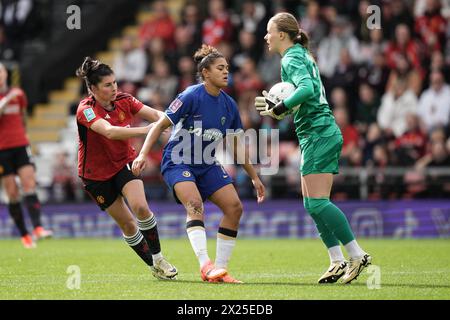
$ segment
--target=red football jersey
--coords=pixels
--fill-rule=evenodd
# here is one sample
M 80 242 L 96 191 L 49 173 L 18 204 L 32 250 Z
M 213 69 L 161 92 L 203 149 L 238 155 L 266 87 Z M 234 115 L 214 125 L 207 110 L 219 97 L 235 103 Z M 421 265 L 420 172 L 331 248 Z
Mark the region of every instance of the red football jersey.
M 134 116 L 144 105 L 138 100 L 131 95 L 124 93 L 118 93 L 116 99 L 113 103 L 115 108 L 111 111 L 106 110 L 91 96 L 88 97 L 81 101 L 77 110 L 77 121 L 79 137 L 78 166 L 78 173 L 80 177 L 91 180 L 102 181 L 106 181 L 116 174 L 128 163 L 136 158 L 136 153 L 129 140 L 111 140 L 102 135 L 97 133 L 90 129 L 91 125 L 96 121 L 100 119 L 104 119 L 114 126 L 130 127 Z
M 26 133 L 23 116 L 26 112 L 27 100 L 25 93 L 20 89 L 20 94 L 10 101 L 6 106 L 3 112 L 0 116 L 0 150 L 18 147 L 27 146 L 29 143 Z M 0 94 L 0 100 L 9 93 L 11 89 L 3 94 Z

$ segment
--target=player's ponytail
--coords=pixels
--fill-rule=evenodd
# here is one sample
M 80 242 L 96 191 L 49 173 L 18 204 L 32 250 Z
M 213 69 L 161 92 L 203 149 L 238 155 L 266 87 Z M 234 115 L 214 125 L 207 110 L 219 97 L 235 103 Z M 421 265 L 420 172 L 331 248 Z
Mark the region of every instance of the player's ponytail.
M 206 68 L 207 69 L 209 69 L 209 66 L 218 58 L 223 58 L 223 55 L 215 48 L 211 46 L 202 43 L 202 47 L 198 49 L 195 53 L 193 57 L 195 62 L 197 63 L 197 75 L 199 79 L 199 80 L 204 79 L 203 77 L 202 70 Z
M 296 37 L 295 36 L 294 43 L 298 43 L 308 50 L 309 50 L 309 36 L 301 29 L 300 28 L 299 33 Z
M 309 38 L 307 34 L 299 27 L 297 19 L 290 13 L 283 12 L 275 15 L 270 19 L 276 24 L 278 31 L 285 32 L 294 43 L 299 43 L 309 51 Z
M 107 65 L 103 63 L 88 56 L 84 60 L 82 64 L 76 71 L 77 76 L 84 79 L 89 90 L 91 85 L 96 85 L 101 82 L 103 77 L 110 75 L 114 73 L 112 69 Z

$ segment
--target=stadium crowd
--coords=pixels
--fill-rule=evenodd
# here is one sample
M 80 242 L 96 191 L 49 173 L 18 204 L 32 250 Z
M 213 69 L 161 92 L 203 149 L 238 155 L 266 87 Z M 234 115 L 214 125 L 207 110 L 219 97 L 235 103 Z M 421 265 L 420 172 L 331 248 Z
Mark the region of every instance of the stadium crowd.
M 185 0 L 178 16 L 171 15 L 165 1 L 152 1 L 152 17 L 140 26 L 138 36 L 124 36 L 113 66 L 120 90 L 130 93 L 148 105 L 164 110 L 177 94 L 197 81 L 193 53 L 203 43 L 214 45 L 225 55 L 230 65 L 229 86 L 226 91 L 237 100 L 244 127 L 256 129 L 277 127 L 280 133 L 279 156 L 280 174 L 270 177 L 271 196 L 275 198 L 296 196 L 299 192 L 298 171 L 300 157 L 292 117 L 276 122 L 259 115 L 254 108 L 254 98 L 280 80 L 279 55 L 269 53 L 264 40 L 268 18 L 276 12 L 288 11 L 297 16 L 301 27 L 310 35 L 311 50 L 318 63 L 328 100 L 344 138 L 340 167 L 353 169 L 357 172 L 372 172 L 367 179 L 369 188 L 365 196 L 372 199 L 381 198 L 442 197 L 450 196 L 450 71 L 450 0 L 377 0 L 258 1 L 254 0 L 232 1 L 219 0 L 203 1 Z M 148 196 L 160 198 L 169 196 L 159 173 L 163 146 L 169 137 L 166 133 L 150 154 L 144 177 Z M 358 174 L 340 174 L 335 181 L 335 198 L 357 198 L 361 196 Z M 233 175 L 242 198 L 253 196 L 248 180 L 240 167 L 227 168 Z M 379 26 L 367 28 L 376 12 L 367 8 L 374 4 L 380 9 Z M 449 169 L 436 175 L 426 169 L 435 167 Z M 140 149 L 144 139 L 135 139 L 136 149 Z M 257 144 L 249 143 L 249 148 L 256 148 Z

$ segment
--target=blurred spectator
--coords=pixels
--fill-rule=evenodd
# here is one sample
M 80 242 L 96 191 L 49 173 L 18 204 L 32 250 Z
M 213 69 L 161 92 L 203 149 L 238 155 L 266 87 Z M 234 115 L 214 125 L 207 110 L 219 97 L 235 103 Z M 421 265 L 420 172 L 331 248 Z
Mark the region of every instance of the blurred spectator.
M 381 198 L 384 199 L 391 198 L 395 194 L 396 186 L 395 184 L 398 179 L 397 177 L 390 175 L 386 172 L 386 168 L 390 167 L 392 164 L 387 146 L 384 144 L 375 144 L 373 151 L 373 165 L 376 169 L 373 175 L 369 176 L 368 180 L 369 190 L 369 199 L 377 199 Z
M 161 38 L 164 42 L 166 49 L 174 49 L 175 47 L 174 41 L 175 25 L 169 13 L 166 2 L 161 0 L 153 1 L 152 8 L 153 15 L 151 19 L 147 21 L 142 24 L 139 30 L 139 37 L 145 47 L 150 41 L 156 37 Z
M 394 40 L 389 42 L 386 49 L 387 64 L 390 68 L 394 69 L 397 67 L 399 56 L 405 56 L 412 68 L 416 69 L 419 73 L 422 78 L 424 76 L 423 71 L 421 64 L 421 54 L 419 45 L 415 39 L 411 38 L 411 34 L 410 29 L 406 24 L 398 24 L 395 30 L 395 36 Z
M 34 18 L 31 14 L 34 4 L 32 0 L 10 0 L 8 1 L 1 1 L 0 6 L 0 26 L 3 28 L 4 36 L 8 45 L 10 50 L 12 50 L 14 57 L 19 57 L 21 53 L 21 48 L 24 41 L 26 39 L 37 30 L 33 30 L 32 26 L 26 25 L 30 18 Z
M 130 36 L 124 36 L 122 39 L 121 51 L 117 54 L 114 63 L 115 76 L 119 86 L 125 82 L 131 83 L 135 86 L 139 86 L 144 78 L 147 67 L 147 58 L 144 50 L 136 45 L 136 39 Z
M 223 41 L 227 41 L 231 40 L 233 31 L 231 22 L 230 17 L 227 11 L 223 0 L 210 0 L 208 3 L 208 17 L 204 22 L 202 28 L 202 35 L 203 43 L 215 46 L 219 43 Z
M 280 64 L 281 58 L 279 54 L 272 52 L 268 51 L 268 46 L 265 46 L 263 55 L 260 60 L 257 67 L 258 72 L 261 76 L 262 79 L 266 85 L 266 89 L 269 89 L 271 86 L 280 81 L 279 72 L 280 68 Z
M 396 58 L 396 65 L 394 69 L 392 69 L 389 75 L 388 81 L 386 85 L 386 91 L 392 90 L 392 86 L 397 82 L 397 79 L 401 79 L 405 80 L 407 84 L 407 88 L 411 90 L 418 96 L 422 89 L 422 80 L 418 70 L 412 68 L 409 62 L 405 56 L 399 53 Z
M 239 68 L 246 59 L 248 58 L 252 59 L 257 64 L 262 53 L 261 51 L 257 52 L 255 44 L 256 44 L 256 39 L 254 34 L 244 30 L 239 31 L 239 37 L 238 48 L 233 57 L 233 65 Z
M 431 170 L 428 173 L 427 189 L 430 195 L 434 197 L 447 198 L 450 196 L 450 176 L 438 172 L 434 172 Z M 431 147 L 431 153 L 425 160 L 422 164 L 431 169 L 436 168 L 446 168 L 450 167 L 450 156 L 446 149 L 445 142 L 434 142 Z
M 365 63 L 359 68 L 358 72 L 359 80 L 362 82 L 366 82 L 373 87 L 377 95 L 378 96 L 382 96 L 385 92 L 386 88 L 386 84 L 388 80 L 390 71 L 386 64 L 385 57 L 382 51 L 378 51 L 374 53 L 372 60 Z
M 4 27 L 0 24 L 0 60 L 3 61 L 11 61 L 16 59 L 16 53 L 13 46 L 7 38 L 4 31 Z
M 75 178 L 74 173 L 76 173 L 76 169 L 69 160 L 67 152 L 60 152 L 56 154 L 56 155 L 52 170 L 53 175 L 52 180 L 52 189 L 53 199 L 58 202 L 62 202 L 71 201 L 75 200 Z
M 245 129 L 255 127 L 260 120 L 260 116 L 254 107 L 254 101 L 256 96 L 260 95 L 260 93 L 264 88 L 264 84 L 256 70 L 255 62 L 251 58 L 247 57 L 242 60 L 241 66 L 234 76 L 234 89 L 238 97 L 237 102 L 241 116 L 242 123 Z
M 201 46 L 202 40 L 202 25 L 201 18 L 198 6 L 194 3 L 187 3 L 183 8 L 181 14 L 181 26 L 186 29 L 189 34 L 188 38 L 192 40 L 191 45 L 195 49 Z M 178 51 L 178 44 L 177 49 Z
M 349 164 L 351 156 L 357 150 L 359 150 L 359 134 L 355 127 L 349 123 L 349 119 L 348 112 L 345 108 L 341 107 L 335 107 L 333 111 L 334 116 L 337 124 L 342 132 L 343 140 L 343 145 L 341 155 L 341 160 L 343 165 Z
M 168 105 L 172 101 L 175 96 L 178 83 L 177 77 L 171 74 L 169 65 L 166 61 L 162 60 L 162 61 L 155 62 L 152 68 L 154 72 L 146 76 L 143 86 L 139 90 L 137 94 L 139 100 L 146 102 L 151 101 L 151 96 L 156 92 L 161 93 L 162 105 Z
M 362 42 L 368 43 L 370 40 L 370 34 L 371 30 L 367 27 L 367 21 L 370 15 L 369 16 L 368 8 L 371 3 L 367 0 L 363 0 L 359 2 L 358 9 L 358 15 L 356 19 L 355 26 L 355 35 L 361 43 Z M 376 30 L 380 30 L 381 32 L 381 29 L 373 29 Z
M 360 51 L 361 59 L 360 57 L 362 63 L 371 63 L 375 56 L 379 52 L 383 52 L 386 48 L 387 44 L 385 40 L 383 39 L 383 35 L 381 29 L 373 29 L 369 31 L 369 41 L 362 41 L 360 44 Z
M 318 48 L 318 64 L 321 71 L 321 75 L 329 79 L 334 73 L 339 63 L 341 49 L 345 47 L 348 51 L 352 60 L 359 63 L 359 44 L 357 39 L 351 32 L 350 26 L 346 17 L 338 16 L 333 22 L 331 31 L 329 35 L 323 39 Z
M 382 129 L 391 130 L 397 138 L 400 136 L 406 131 L 406 114 L 411 113 L 417 113 L 417 98 L 413 92 L 407 89 L 406 80 L 398 78 L 395 83 L 392 90 L 385 93 L 382 98 L 382 103 L 378 111 L 377 118 L 378 123 Z
M 395 148 L 396 164 L 402 166 L 411 166 L 415 164 L 419 159 L 425 155 L 426 143 L 426 135 L 422 131 L 419 125 L 419 119 L 417 115 L 409 112 L 406 116 L 406 131 L 399 137 L 395 141 Z
M 350 114 L 354 115 L 355 106 L 355 102 L 357 98 L 357 93 L 355 89 L 357 80 L 358 72 L 358 67 L 354 64 L 347 48 L 343 47 L 339 54 L 339 61 L 332 76 L 328 79 L 327 84 L 327 90 L 332 90 L 336 87 L 340 87 L 346 92 L 348 97 L 347 102 L 349 109 Z
M 310 48 L 312 52 L 316 52 L 319 44 L 326 35 L 327 33 L 327 27 L 320 14 L 320 7 L 318 1 L 309 1 L 307 5 L 306 16 L 302 17 L 300 25 L 303 30 L 309 35 L 310 39 Z
M 418 113 L 425 126 L 427 131 L 431 131 L 434 127 L 441 126 L 447 126 L 450 118 L 450 86 L 444 82 L 444 78 L 442 72 L 437 70 L 432 72 L 430 78 L 430 87 L 422 93 L 419 102 Z
M 423 15 L 424 14 L 429 0 L 415 0 L 414 3 L 414 15 L 415 17 L 419 17 Z M 450 1 L 448 0 L 438 0 L 441 6 L 441 14 L 445 19 L 449 19 L 450 17 Z
M 154 72 L 153 67 L 154 66 L 160 61 L 161 61 L 165 60 L 169 58 L 167 53 L 166 52 L 166 48 L 162 39 L 158 37 L 151 39 L 148 45 L 147 50 L 146 55 L 147 53 L 147 67 L 148 65 L 146 72 L 148 74 Z
M 382 22 L 384 32 L 387 39 L 394 39 L 396 32 L 397 26 L 401 24 L 407 26 L 409 30 L 413 30 L 414 24 L 414 20 L 412 12 L 412 8 L 406 5 L 412 2 L 408 0 L 390 0 L 388 1 L 383 1 L 383 6 L 381 10 L 383 15 Z
M 369 125 L 377 121 L 377 115 L 378 109 L 380 105 L 380 100 L 378 96 L 370 85 L 366 83 L 362 83 L 359 87 L 359 97 L 356 109 L 356 113 L 355 122 L 357 126 L 358 131 L 365 134 Z
M 177 87 L 176 92 L 181 92 L 183 91 L 189 86 L 196 84 L 195 73 L 196 75 L 196 70 L 195 65 L 191 56 L 183 56 L 179 58 L 178 63 L 178 70 L 179 74 L 178 79 L 178 83 Z
M 421 41 L 425 44 L 426 49 L 426 53 L 429 57 L 432 52 L 437 50 L 441 50 L 445 48 L 446 38 L 446 30 L 447 22 L 445 18 L 441 15 L 441 1 L 437 0 L 427 0 L 426 3 L 425 12 L 420 16 L 416 18 L 415 25 L 415 31 L 420 37 Z
M 366 165 L 374 165 L 374 149 L 376 145 L 384 143 L 384 139 L 383 134 L 381 129 L 376 122 L 369 125 L 366 136 L 363 143 L 363 163 Z
M 268 20 L 268 16 L 266 8 L 262 2 L 255 0 L 243 0 L 241 12 L 237 17 L 238 21 L 236 29 L 250 33 L 254 36 L 256 40 L 263 39 L 266 33 L 266 28 Z M 254 49 L 259 55 L 263 51 L 264 41 L 255 41 L 254 45 Z
M 188 27 L 180 25 L 176 27 L 175 36 L 176 51 L 171 53 L 169 58 L 171 58 L 173 66 L 176 66 L 179 58 L 182 56 L 193 56 L 194 52 L 199 46 L 194 46 L 194 41 L 193 34 L 190 32 Z M 177 70 L 173 70 L 173 72 L 177 72 Z

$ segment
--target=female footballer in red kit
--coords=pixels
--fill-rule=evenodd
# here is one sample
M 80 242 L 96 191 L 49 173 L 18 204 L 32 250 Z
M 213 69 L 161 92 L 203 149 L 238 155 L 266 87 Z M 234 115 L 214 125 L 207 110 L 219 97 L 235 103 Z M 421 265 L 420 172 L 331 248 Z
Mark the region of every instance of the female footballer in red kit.
M 118 92 L 114 72 L 109 66 L 87 56 L 83 63 L 76 72 L 77 76 L 84 79 L 90 95 L 81 101 L 78 107 L 76 116 L 79 136 L 78 173 L 84 184 L 85 189 L 101 209 L 106 211 L 116 222 L 120 228 L 127 243 L 144 261 L 150 268 L 154 276 L 159 279 L 175 279 L 178 273 L 177 269 L 162 256 L 155 217 L 150 210 L 145 196 L 143 182 L 131 173 L 131 164 L 137 154 L 130 144 L 130 138 L 146 135 L 151 125 L 144 127 L 130 127 L 132 120 L 135 116 L 151 122 L 159 120 L 163 113 L 145 105 L 129 94 Z M 126 198 L 129 208 L 125 202 Z
M 27 99 L 25 94 L 20 88 L 9 88 L 7 84 L 8 73 L 4 65 L 0 62 L 0 178 L 2 187 L 6 194 L 8 203 L 8 210 L 20 233 L 22 242 L 25 248 L 33 248 L 37 246 L 34 240 L 51 237 L 53 232 L 42 228 L 41 219 L 40 203 L 36 194 L 36 186 L 35 169 L 32 159 L 24 121 L 27 105 Z M 18 175 L 22 189 L 24 202 L 27 208 L 34 229 L 31 235 L 26 227 L 20 199 L 20 192 L 18 184 L 15 182 Z

